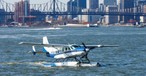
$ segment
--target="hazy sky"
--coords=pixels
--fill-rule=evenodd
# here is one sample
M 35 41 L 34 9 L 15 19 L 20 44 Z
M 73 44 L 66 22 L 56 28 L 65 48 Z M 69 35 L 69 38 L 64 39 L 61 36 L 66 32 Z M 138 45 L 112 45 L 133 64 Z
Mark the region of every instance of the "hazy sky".
M 48 2 L 50 0 L 30 0 L 30 3 L 33 4 L 39 4 Z M 9 3 L 14 3 L 22 0 L 3 0 Z M 69 0 L 59 0 L 62 2 L 67 2 Z

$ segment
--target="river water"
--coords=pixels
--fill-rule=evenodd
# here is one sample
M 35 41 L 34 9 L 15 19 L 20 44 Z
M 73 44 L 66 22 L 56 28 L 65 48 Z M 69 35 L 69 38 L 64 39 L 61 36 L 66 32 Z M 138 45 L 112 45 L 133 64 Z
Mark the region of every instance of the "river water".
M 63 27 L 60 29 L 38 28 L 0 28 L 0 76 L 145 76 L 146 74 L 146 39 L 146 28 L 123 27 L 121 27 L 115 26 L 117 27 L 107 27 L 89 28 L 81 27 L 75 28 Z M 97 48 L 89 52 L 89 59 L 94 62 L 99 62 L 101 65 L 101 67 L 51 67 L 53 68 L 38 66 L 37 63 L 44 62 L 51 62 L 52 59 L 49 58 L 44 55 L 46 54 L 39 54 L 35 55 L 35 56 L 28 52 L 32 50 L 31 46 L 21 45 L 17 44 L 20 42 L 42 42 L 42 38 L 43 36 L 47 36 L 49 40 L 50 43 L 69 44 L 69 43 L 74 44 L 72 43 L 80 44 L 83 42 L 86 44 L 96 44 L 115 45 L 119 45 L 119 47 L 115 47 L 109 48 L 110 47 L 102 48 Z

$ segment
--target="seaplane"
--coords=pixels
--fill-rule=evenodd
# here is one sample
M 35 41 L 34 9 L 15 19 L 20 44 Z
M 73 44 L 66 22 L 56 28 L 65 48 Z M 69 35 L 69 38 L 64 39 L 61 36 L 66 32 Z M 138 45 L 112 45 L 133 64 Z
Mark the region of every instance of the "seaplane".
M 84 43 L 80 44 L 82 45 L 74 44 L 50 44 L 48 41 L 48 40 L 47 36 L 44 36 L 43 39 L 43 43 L 27 42 L 21 42 L 18 44 L 23 45 L 31 45 L 32 47 L 32 51 L 30 51 L 34 54 L 32 55 L 36 55 L 38 53 L 45 53 L 47 57 L 49 57 L 55 59 L 55 61 L 46 63 L 42 63 L 43 66 L 48 67 L 61 66 L 59 67 L 64 66 L 100 66 L 100 64 L 96 62 L 91 62 L 88 57 L 89 52 L 94 49 L 96 48 L 109 47 L 118 47 L 118 45 L 87 45 Z M 37 51 L 36 48 L 36 46 L 41 46 L 44 48 L 40 51 Z

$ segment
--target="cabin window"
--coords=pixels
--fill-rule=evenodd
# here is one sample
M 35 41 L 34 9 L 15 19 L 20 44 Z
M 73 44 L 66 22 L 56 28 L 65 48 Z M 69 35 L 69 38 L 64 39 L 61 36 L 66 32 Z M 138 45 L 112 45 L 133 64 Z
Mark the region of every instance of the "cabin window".
M 70 51 L 70 48 L 68 47 L 63 47 L 62 51 L 63 49 L 63 53 L 64 52 Z
M 72 46 L 71 45 L 70 50 L 73 50 L 75 48 Z

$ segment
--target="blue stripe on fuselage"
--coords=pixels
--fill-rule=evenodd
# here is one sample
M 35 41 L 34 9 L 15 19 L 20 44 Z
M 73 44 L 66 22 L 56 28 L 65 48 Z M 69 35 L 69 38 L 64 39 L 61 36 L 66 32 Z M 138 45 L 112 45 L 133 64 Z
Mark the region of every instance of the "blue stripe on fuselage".
M 79 47 L 75 48 L 75 51 L 84 51 L 85 48 L 83 47 Z
M 64 53 L 68 53 L 80 51 L 84 51 L 85 48 L 83 47 L 78 47 L 74 49 L 75 50 L 64 52 L 56 54 L 53 54 L 49 53 L 50 54 L 46 56 L 53 58 L 54 58 L 55 55 L 63 54 Z M 47 53 L 49 52 L 44 48 L 43 47 L 43 52 L 46 53 Z
M 44 47 L 42 51 L 44 52 L 48 52 L 47 51 Z

